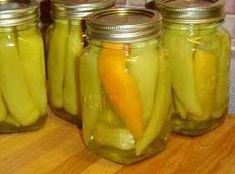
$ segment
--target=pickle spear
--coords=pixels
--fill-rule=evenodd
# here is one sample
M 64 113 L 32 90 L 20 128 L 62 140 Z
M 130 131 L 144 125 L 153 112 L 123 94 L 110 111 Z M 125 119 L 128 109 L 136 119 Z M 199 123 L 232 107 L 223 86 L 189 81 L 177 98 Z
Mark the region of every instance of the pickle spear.
M 116 128 L 112 126 L 102 123 L 98 122 L 100 123 L 97 123 L 94 129 L 94 138 L 97 144 L 105 146 L 110 146 L 118 149 L 125 150 L 130 150 L 134 148 L 135 146 L 135 140 L 131 133 L 126 129 L 124 128 Z
M 214 101 L 216 85 L 217 75 L 216 64 L 217 66 L 217 59 L 214 55 L 207 51 L 197 49 L 194 56 L 194 70 L 196 87 L 197 95 L 201 105 L 201 107 L 203 111 L 202 115 L 198 115 L 193 119 L 200 121 L 209 119 L 212 113 L 214 106 Z
M 80 60 L 79 69 L 80 83 L 81 105 L 82 106 L 83 134 L 84 140 L 86 145 L 88 145 L 93 132 L 93 130 L 97 121 L 98 117 L 101 112 L 102 108 L 102 100 L 101 85 L 98 74 L 97 67 L 97 58 L 99 49 L 95 46 L 92 46 L 92 48 L 87 48 L 90 49 L 90 50 L 84 54 Z
M 125 65 L 127 57 L 125 47 L 128 45 L 121 44 L 103 43 L 103 47 L 100 52 L 98 59 L 98 70 L 100 79 L 108 98 L 111 102 L 116 111 L 118 112 L 121 118 L 124 122 L 127 128 L 134 136 L 137 139 L 141 138 L 143 133 L 143 118 L 142 113 L 143 115 L 142 103 L 139 91 L 136 82 L 126 69 L 126 65 Z
M 189 40 L 187 35 L 184 36 L 184 33 L 172 32 L 168 31 L 165 35 L 163 39 L 166 44 L 167 44 L 169 53 L 171 60 L 172 85 L 173 90 L 178 99 L 184 108 L 185 108 L 186 112 L 195 115 L 200 115 L 202 114 L 202 110 L 199 103 L 196 93 L 194 76 L 193 61 L 194 50 L 195 48 L 194 43 Z
M 7 107 L 12 115 L 21 125 L 25 126 L 29 125 L 33 123 L 39 118 L 40 112 L 37 108 L 29 92 L 22 65 L 19 58 L 17 42 L 16 35 L 11 33 L 5 33 L 1 35 L 0 44 L 0 50 L 1 54 L 0 63 L 0 79 L 1 89 L 4 100 L 6 103 Z
M 99 122 L 101 122 L 110 126 L 117 127 L 125 127 L 125 124 L 124 126 L 123 122 L 116 111 L 115 112 L 115 108 L 113 108 L 112 104 L 108 101 L 107 97 L 104 95 L 105 98 L 104 99 L 105 102 L 102 103 L 102 113 L 101 113 L 99 118 Z
M 137 140 L 136 147 L 136 155 L 140 155 L 154 140 L 159 134 L 164 124 L 164 123 L 168 116 L 169 111 L 171 104 L 171 98 L 170 79 L 170 75 L 169 58 L 165 56 L 164 56 L 162 52 L 159 58 L 159 60 L 158 72 L 159 78 L 157 84 L 155 100 L 154 105 L 150 119 L 144 131 L 144 133 L 141 139 Z
M 67 41 L 68 29 L 68 21 L 58 22 L 60 21 L 56 22 L 55 21 L 54 27 L 51 32 L 51 36 L 49 44 L 48 66 L 47 68 L 48 74 L 48 78 L 49 96 L 49 100 L 52 105 L 53 106 L 57 108 L 62 108 L 63 106 L 63 94 L 64 74 L 64 70 L 65 50 Z
M 78 86 L 79 88 L 78 82 L 78 78 L 76 75 L 78 71 L 77 67 L 79 57 L 83 47 L 82 45 L 81 30 L 80 21 L 70 21 L 68 38 L 66 48 L 66 54 L 64 62 L 65 62 L 64 77 L 64 89 L 63 93 L 64 103 L 64 109 L 68 112 L 74 115 L 77 115 L 80 111 L 78 99 L 79 95 L 79 91 Z
M 47 108 L 46 88 L 45 79 L 45 66 L 44 59 L 43 42 L 37 29 L 33 28 L 34 29 L 26 30 L 19 32 L 18 40 L 19 54 L 20 60 L 22 64 L 24 73 L 28 88 L 30 89 L 30 94 L 32 97 L 36 106 L 40 111 L 41 116 L 46 114 Z
M 140 92 L 141 98 L 143 105 L 143 115 L 144 125 L 147 123 L 151 114 L 154 101 L 154 98 L 157 81 L 157 57 L 158 51 L 156 43 L 158 41 L 152 40 L 147 42 L 147 41 L 135 43 L 131 44 L 131 48 L 130 55 L 128 59 L 130 59 L 130 72 L 135 80 L 138 86 L 138 88 Z M 142 50 L 144 49 L 145 51 Z
M 230 39 L 228 34 L 227 33 L 222 35 L 220 35 L 221 45 L 221 52 L 219 56 L 217 65 L 218 77 L 216 89 L 215 109 L 213 110 L 215 111 L 212 115 L 213 118 L 218 118 L 222 116 L 227 110 L 228 101 L 229 97 L 229 74 L 230 54 Z

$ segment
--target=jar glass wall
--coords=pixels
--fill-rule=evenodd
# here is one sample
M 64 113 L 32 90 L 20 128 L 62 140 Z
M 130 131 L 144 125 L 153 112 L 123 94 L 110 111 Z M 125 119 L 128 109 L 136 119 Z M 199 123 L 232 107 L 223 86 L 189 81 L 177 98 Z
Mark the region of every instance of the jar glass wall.
M 169 72 L 169 60 L 161 56 L 157 41 L 155 39 L 147 41 L 127 44 L 119 43 L 97 42 L 92 44 L 86 51 L 81 58 L 80 63 L 80 78 L 81 88 L 83 124 L 84 139 L 89 148 L 96 151 L 100 155 L 121 163 L 131 163 L 147 157 L 161 151 L 165 148 L 167 138 L 170 131 L 170 108 L 171 100 Z
M 188 25 L 166 24 L 163 40 L 164 44 L 167 45 L 168 52 L 171 58 L 172 83 L 174 110 L 172 121 L 173 131 L 180 132 L 185 134 L 196 135 L 205 133 L 221 124 L 227 112 L 229 93 L 228 95 L 229 77 L 229 54 L 230 46 L 229 35 L 220 27 L 217 26 L 221 24 L 207 25 Z M 177 44 L 174 43 L 177 39 Z
M 4 133 L 21 132 L 35 130 L 41 127 L 46 120 L 47 106 L 45 76 L 43 41 L 36 22 L 37 18 L 36 12 L 37 8 L 34 4 L 27 4 L 8 2 L 2 5 L 3 11 L 0 12 L 1 19 L 0 30 L 0 86 L 1 97 L 0 98 L 0 133 Z M 6 16 L 2 13 L 11 13 L 11 16 Z M 16 3 L 19 7 L 19 9 L 11 8 L 16 6 Z M 17 16 L 17 19 L 13 18 Z
M 228 33 L 223 29 L 221 25 L 224 17 L 222 8 L 223 6 L 221 2 L 197 1 L 183 3 L 179 0 L 175 0 L 171 2 L 158 2 L 157 7 L 163 15 L 164 26 L 163 37 L 163 43 L 170 58 L 171 64 L 171 74 L 174 111 L 172 118 L 172 127 L 173 131 L 187 135 L 198 135 L 203 134 L 215 128 L 221 124 L 227 112 L 229 93 L 229 79 L 230 39 Z
M 52 3 L 52 10 L 53 14 L 54 22 L 49 28 L 47 32 L 47 44 L 48 58 L 47 62 L 48 78 L 48 90 L 49 102 L 52 109 L 55 114 L 65 120 L 69 121 L 78 125 L 81 127 L 80 106 L 79 95 L 79 82 L 75 79 L 78 79 L 76 74 L 78 70 L 76 66 L 77 63 L 82 50 L 86 45 L 84 38 L 85 27 L 84 24 L 84 18 L 89 14 L 95 11 L 102 9 L 111 7 L 114 3 L 113 1 L 101 0 L 93 2 L 93 1 L 88 0 L 83 2 L 66 1 L 66 3 L 62 1 L 56 1 Z
M 170 130 L 171 100 L 169 58 L 164 56 L 164 50 L 161 46 L 160 39 L 157 35 L 156 29 L 157 23 L 153 12 L 143 10 L 121 9 L 113 9 L 102 12 L 89 18 L 95 23 L 88 23 L 88 36 L 90 40 L 89 46 L 85 49 L 80 59 L 80 90 L 82 107 L 83 129 L 83 138 L 88 148 L 94 151 L 101 156 L 120 163 L 128 164 L 136 162 L 160 152 L 165 148 Z M 155 31 L 146 37 L 147 31 L 138 34 L 128 33 L 129 41 L 119 41 L 125 37 L 122 26 L 122 18 L 129 22 L 139 14 L 142 22 L 148 22 L 140 31 L 147 30 L 153 26 Z M 96 39 L 97 35 L 96 21 L 100 24 L 107 33 Z M 137 24 L 133 21 L 135 24 L 129 23 L 130 27 L 128 31 L 136 32 L 135 28 Z M 100 21 L 111 25 L 112 27 L 103 26 Z M 120 18 L 118 24 L 114 24 L 116 17 Z M 124 11 L 125 15 L 120 17 L 119 14 Z M 133 40 L 133 37 L 139 37 L 142 39 Z M 114 22 L 109 24 L 109 19 Z M 104 20 L 102 16 L 108 17 Z
M 76 69 L 75 65 L 80 54 L 83 48 L 83 40 L 81 30 L 81 25 L 80 20 L 65 20 L 55 19 L 53 26 L 49 28 L 48 34 L 49 38 L 48 42 L 49 48 L 48 50 L 49 52 L 47 68 L 48 72 L 48 85 L 49 89 L 48 93 L 50 105 L 54 113 L 62 118 L 63 118 L 74 123 L 81 124 L 79 116 L 80 112 L 80 106 L 78 98 L 79 92 L 78 85 L 76 80 Z

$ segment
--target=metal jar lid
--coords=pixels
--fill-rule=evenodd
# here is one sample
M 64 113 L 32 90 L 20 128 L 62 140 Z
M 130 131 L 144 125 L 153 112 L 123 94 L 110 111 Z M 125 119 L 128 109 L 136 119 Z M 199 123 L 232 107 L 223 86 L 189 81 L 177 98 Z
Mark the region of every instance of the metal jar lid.
M 36 3 L 30 0 L 18 0 L 12 1 L 14 0 L 10 0 L 6 1 L 0 1 L 0 26 L 14 26 L 36 21 L 38 18 L 38 12 L 37 14 L 38 7 Z
M 53 16 L 54 18 L 71 19 L 80 19 L 84 17 L 97 10 L 100 10 L 108 8 L 113 6 L 115 2 L 115 0 L 56 0 L 52 1 L 52 10 Z
M 163 21 L 171 22 L 176 23 L 194 23 L 192 24 L 201 23 L 208 23 L 219 22 L 223 20 L 224 19 L 223 2 L 220 0 L 156 0 L 156 6 L 157 10 L 161 13 L 163 17 Z
M 144 40 L 159 36 L 161 31 L 162 22 L 161 21 L 161 16 L 158 12 L 150 10 L 137 8 L 117 8 L 115 9 L 109 9 L 97 12 L 92 14 L 88 16 L 86 21 L 87 29 L 87 35 L 89 39 L 93 39 L 100 40 L 116 42 L 128 42 L 133 41 Z

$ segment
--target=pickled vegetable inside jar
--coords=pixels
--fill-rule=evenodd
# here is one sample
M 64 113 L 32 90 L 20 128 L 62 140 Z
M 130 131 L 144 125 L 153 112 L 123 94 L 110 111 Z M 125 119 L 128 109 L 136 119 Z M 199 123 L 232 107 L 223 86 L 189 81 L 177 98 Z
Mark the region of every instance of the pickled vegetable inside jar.
M 224 19 L 223 9 L 222 11 L 223 4 L 219 1 L 215 2 L 209 1 L 193 1 L 173 0 L 175 1 L 157 3 L 157 7 L 163 15 L 164 29 L 163 42 L 170 57 L 171 63 L 173 99 L 174 107 L 174 112 L 172 120 L 172 129 L 176 132 L 188 135 L 199 135 L 208 132 L 221 124 L 227 112 L 229 94 L 228 90 L 229 86 L 229 65 L 230 41 L 228 33 L 221 27 L 221 24 Z
M 48 73 L 49 102 L 52 109 L 56 115 L 66 120 L 81 126 L 80 110 L 79 91 L 79 87 L 76 74 L 77 71 L 76 66 L 81 52 L 86 43 L 83 38 L 84 32 L 84 19 L 86 16 L 94 11 L 110 7 L 114 4 L 114 1 L 106 0 L 99 0 L 95 1 L 91 0 L 79 1 L 74 1 L 70 0 L 64 1 L 61 0 L 52 2 L 52 10 L 53 14 L 54 22 L 49 28 L 48 33 L 48 63 L 47 67 Z
M 90 45 L 85 50 L 80 59 L 80 86 L 82 106 L 83 130 L 83 136 L 85 143 L 89 148 L 101 156 L 120 163 L 127 164 L 136 162 L 160 152 L 165 148 L 170 130 L 171 100 L 169 58 L 164 56 L 164 51 L 161 46 L 159 37 L 161 25 L 161 19 L 159 14 L 149 10 L 139 9 L 127 9 L 113 9 L 93 14 L 87 18 L 87 33 Z
M 41 127 L 46 120 L 47 106 L 45 76 L 44 61 L 43 42 L 36 22 L 38 19 L 37 12 L 38 6 L 31 1 L 19 2 L 10 1 L 1 3 L 0 20 L 0 133 L 6 133 L 21 132 L 35 130 Z

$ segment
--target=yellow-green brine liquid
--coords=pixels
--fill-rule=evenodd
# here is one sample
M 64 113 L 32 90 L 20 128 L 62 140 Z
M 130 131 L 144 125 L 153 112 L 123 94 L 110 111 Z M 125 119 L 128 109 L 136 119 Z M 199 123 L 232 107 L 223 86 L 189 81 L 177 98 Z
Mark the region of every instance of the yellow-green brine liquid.
M 52 10 L 53 14 L 54 22 L 49 28 L 47 32 L 47 46 L 48 54 L 47 58 L 48 86 L 48 92 L 49 102 L 52 109 L 56 115 L 66 120 L 81 126 L 81 119 L 80 115 L 81 111 L 79 96 L 79 82 L 77 76 L 78 69 L 76 65 L 79 61 L 79 59 L 81 52 L 86 45 L 83 37 L 85 33 L 84 28 L 84 17 L 90 13 L 94 11 L 112 6 L 114 2 L 113 1 L 101 0 L 95 2 L 87 0 L 82 2 L 66 1 L 66 3 L 62 1 L 58 1 L 52 2 Z
M 4 133 L 21 132 L 35 130 L 41 127 L 46 120 L 47 106 L 46 92 L 45 75 L 43 44 L 42 38 L 36 22 L 37 18 L 37 6 L 33 3 L 21 3 L 10 1 L 2 4 L 1 8 L 3 9 L 0 13 L 1 18 L 0 31 L 0 133 Z M 8 17 L 7 13 L 11 14 Z
M 223 15 L 221 11 L 222 6 L 220 2 L 214 3 L 207 1 L 201 1 L 185 2 L 181 5 L 182 1 L 175 1 L 157 4 L 164 17 L 164 22 L 163 43 L 170 58 L 171 64 L 171 83 L 174 109 L 172 117 L 172 129 L 176 132 L 188 135 L 199 135 L 208 132 L 221 124 L 227 112 L 229 95 L 229 85 L 230 39 L 228 33 L 221 27 L 221 23 L 223 20 Z M 187 16 L 186 10 L 191 11 L 196 14 L 189 14 L 188 17 L 183 17 L 183 14 Z M 178 14 L 174 13 L 170 9 L 174 9 Z M 172 21 L 173 17 L 177 19 L 173 20 Z

